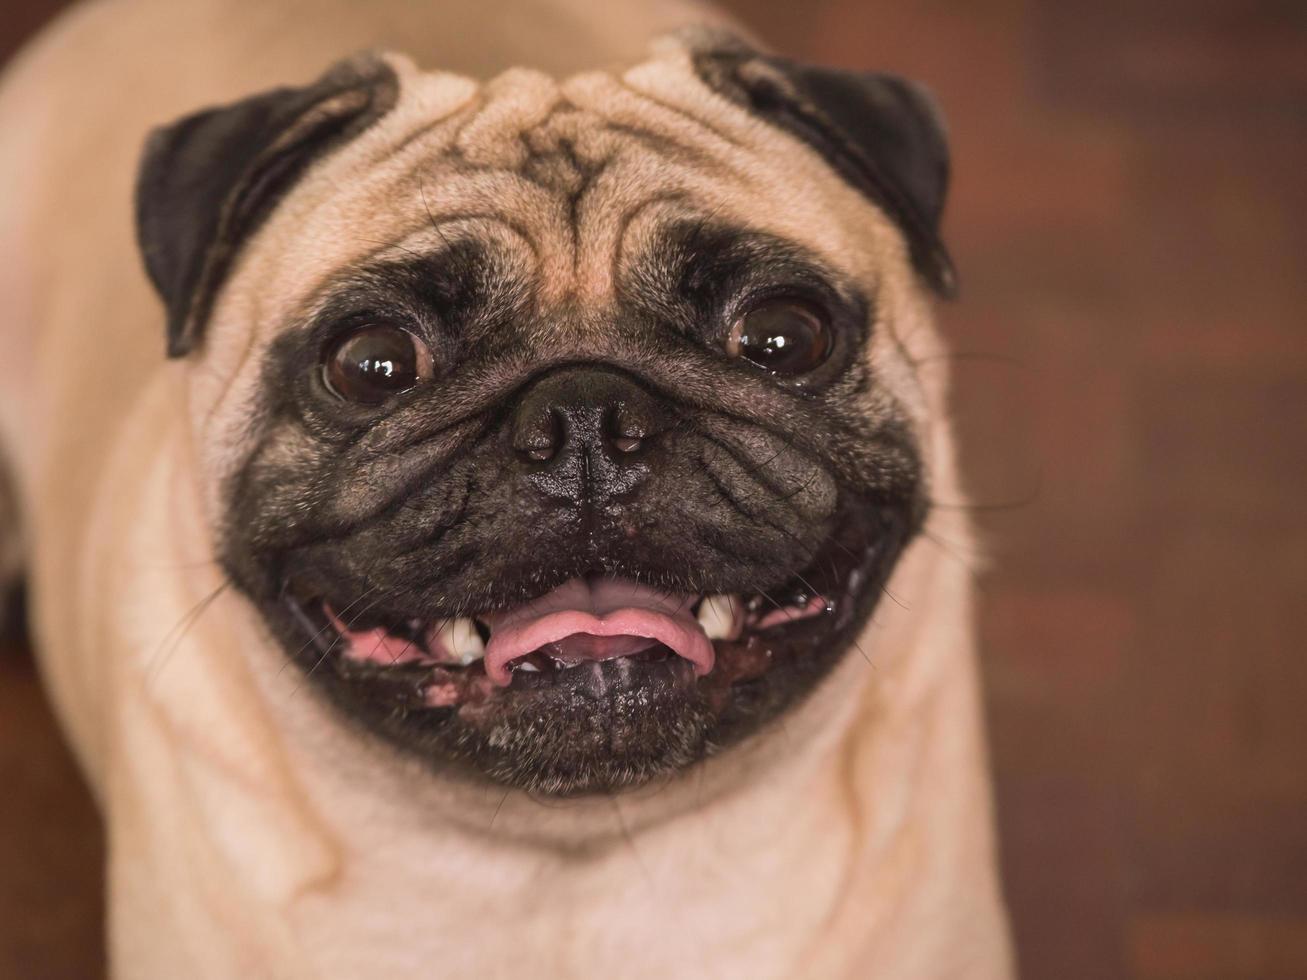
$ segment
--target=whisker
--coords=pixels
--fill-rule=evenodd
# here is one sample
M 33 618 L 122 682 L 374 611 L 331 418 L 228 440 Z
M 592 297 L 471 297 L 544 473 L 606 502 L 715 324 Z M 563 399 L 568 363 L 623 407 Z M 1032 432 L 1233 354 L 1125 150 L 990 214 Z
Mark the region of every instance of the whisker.
M 429 205 L 425 191 L 424 183 L 419 178 L 418 187 L 425 212 L 432 227 L 440 237 L 446 248 L 451 247 L 451 243 L 434 217 Z
M 231 580 L 225 579 L 222 583 L 193 605 L 167 632 L 161 640 L 159 646 L 149 660 L 146 670 L 147 676 L 146 681 L 147 685 L 152 685 L 178 648 L 187 633 L 214 601 L 232 585 Z
M 287 659 L 278 670 L 278 674 L 284 671 L 291 662 L 298 659 L 310 646 L 316 644 L 320 637 L 331 629 L 333 625 L 329 622 L 316 630 L 310 637 L 296 652 L 293 657 Z M 337 613 L 337 617 L 343 621 L 346 614 L 355 606 L 377 590 L 380 586 L 373 586 L 361 594 L 354 600 Z M 302 619 L 312 628 L 312 623 L 301 615 Z M 291 608 L 297 608 L 298 604 L 291 600 Z
M 505 791 L 495 808 L 488 824 L 487 830 L 492 830 L 495 822 L 510 795 L 513 791 L 510 789 Z
M 862 647 L 858 639 L 854 637 L 852 644 L 869 666 L 874 670 L 878 670 L 878 666 L 865 651 Z
M 882 584 L 881 589 L 882 593 L 891 599 L 898 606 L 905 611 L 910 611 L 910 607 L 902 601 L 886 586 Z
M 391 658 L 391 666 L 396 665 L 402 657 L 410 651 L 413 647 L 414 642 L 411 638 L 405 642 L 405 646 Z
M 934 544 L 948 556 L 959 562 L 977 581 L 981 581 L 981 571 L 960 554 L 960 546 L 947 541 L 935 533 L 923 527 L 920 532 L 923 538 Z
M 793 621 L 795 617 L 793 613 L 789 608 L 781 604 L 766 592 L 756 587 L 751 590 L 760 595 L 774 606 L 778 611 L 785 612 L 788 617 Z
M 342 634 L 337 632 L 336 636 L 296 685 L 292 691 L 290 697 L 294 697 L 312 675 L 322 664 L 333 651 L 343 638 Z M 378 597 L 367 605 L 355 618 L 354 623 L 358 620 L 359 616 L 363 615 L 378 604 L 383 597 Z M 380 586 L 374 586 L 369 591 L 364 593 L 365 596 L 379 591 Z M 356 599 L 349 607 L 356 605 L 359 600 Z
M 797 571 L 794 575 L 808 590 L 812 596 L 821 596 L 822 592 L 816 588 L 801 575 Z
M 402 649 L 392 658 L 391 665 L 395 665 L 401 657 L 413 648 L 414 641 L 410 638 Z M 451 624 L 456 617 L 451 616 L 440 620 L 435 631 L 437 634 L 448 625 Z

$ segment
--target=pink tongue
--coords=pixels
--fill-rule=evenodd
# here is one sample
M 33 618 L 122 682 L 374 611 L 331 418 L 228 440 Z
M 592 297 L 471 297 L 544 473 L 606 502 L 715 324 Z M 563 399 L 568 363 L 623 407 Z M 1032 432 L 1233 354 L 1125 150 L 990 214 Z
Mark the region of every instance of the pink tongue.
M 570 580 L 544 596 L 516 608 L 486 617 L 491 633 L 485 655 L 485 672 L 495 683 L 506 687 L 511 681 L 509 662 L 550 644 L 560 644 L 545 653 L 563 653 L 559 658 L 571 663 L 627 656 L 651 646 L 650 640 L 661 643 L 692 663 L 700 677 L 713 669 L 714 648 L 690 611 L 696 597 L 672 595 L 629 580 L 609 578 L 589 582 L 579 579 Z
M 550 657 L 568 664 L 574 664 L 590 660 L 603 660 L 634 655 L 657 646 L 659 641 L 651 638 L 631 635 L 599 636 L 583 633 L 577 633 L 540 648 L 540 652 Z

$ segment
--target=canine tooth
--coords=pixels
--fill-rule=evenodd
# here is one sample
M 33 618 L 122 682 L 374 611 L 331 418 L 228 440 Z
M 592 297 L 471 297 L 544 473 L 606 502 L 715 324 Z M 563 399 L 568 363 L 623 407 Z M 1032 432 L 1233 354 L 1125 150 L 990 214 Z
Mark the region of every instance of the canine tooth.
M 472 620 L 466 616 L 442 621 L 437 632 L 437 641 L 462 665 L 466 665 L 484 657 L 484 644 Z
M 730 638 L 734 634 L 739 610 L 738 600 L 733 596 L 719 594 L 705 597 L 698 612 L 698 621 L 708 639 L 713 640 Z

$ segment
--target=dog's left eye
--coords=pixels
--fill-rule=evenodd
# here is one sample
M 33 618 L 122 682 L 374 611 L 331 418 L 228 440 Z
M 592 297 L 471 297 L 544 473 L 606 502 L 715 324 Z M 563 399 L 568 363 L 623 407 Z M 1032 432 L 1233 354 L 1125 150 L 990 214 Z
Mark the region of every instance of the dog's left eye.
M 407 330 L 389 324 L 376 324 L 362 327 L 347 334 L 328 347 L 323 364 L 323 379 L 330 390 L 342 399 L 368 405 L 377 405 L 433 376 L 432 355 L 423 342 Z
M 812 371 L 826 360 L 832 348 L 831 332 L 823 318 L 805 304 L 793 299 L 764 301 L 736 319 L 726 340 L 727 356 L 744 358 L 776 374 L 795 375 Z

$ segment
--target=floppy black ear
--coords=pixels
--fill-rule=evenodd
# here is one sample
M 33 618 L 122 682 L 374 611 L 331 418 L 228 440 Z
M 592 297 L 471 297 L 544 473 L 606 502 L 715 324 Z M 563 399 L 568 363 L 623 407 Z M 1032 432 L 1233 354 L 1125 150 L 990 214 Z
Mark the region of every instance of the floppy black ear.
M 881 206 L 905 233 L 915 267 L 938 293 L 952 297 L 956 287 L 955 269 L 938 233 L 949 177 L 948 147 L 941 117 L 929 95 L 920 86 L 894 75 L 839 70 L 807 65 L 757 51 L 733 36 L 719 32 L 696 32 L 687 37 L 698 76 L 711 88 L 809 144 L 849 183 Z
M 338 64 L 309 86 L 280 88 L 225 106 L 203 110 L 152 132 L 146 144 L 136 187 L 137 236 L 148 273 L 167 310 L 167 349 L 170 356 L 183 356 L 196 347 L 219 288 L 239 248 L 309 165 L 330 149 L 357 134 L 392 107 L 399 87 L 393 69 L 377 56 L 363 56 Z

